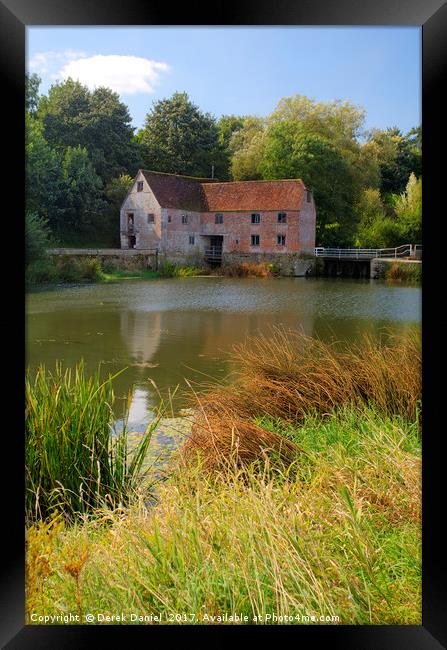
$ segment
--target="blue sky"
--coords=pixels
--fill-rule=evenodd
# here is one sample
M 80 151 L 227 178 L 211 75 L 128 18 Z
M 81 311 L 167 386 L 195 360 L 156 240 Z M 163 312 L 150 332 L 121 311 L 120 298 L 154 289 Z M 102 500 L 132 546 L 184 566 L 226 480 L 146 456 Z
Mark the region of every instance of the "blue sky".
M 27 27 L 27 67 L 30 72 L 37 72 L 42 79 L 41 92 L 45 93 L 52 83 L 69 75 L 92 88 L 98 85 L 106 85 L 115 89 L 128 107 L 135 127 L 140 128 L 154 101 L 171 96 L 176 91 L 186 91 L 191 99 L 200 109 L 217 117 L 227 114 L 267 116 L 281 98 L 297 94 L 305 95 L 318 101 L 345 100 L 366 109 L 365 128 L 398 126 L 404 133 L 421 122 L 421 27 L 242 27 L 238 28 L 186 27 L 140 27 Z

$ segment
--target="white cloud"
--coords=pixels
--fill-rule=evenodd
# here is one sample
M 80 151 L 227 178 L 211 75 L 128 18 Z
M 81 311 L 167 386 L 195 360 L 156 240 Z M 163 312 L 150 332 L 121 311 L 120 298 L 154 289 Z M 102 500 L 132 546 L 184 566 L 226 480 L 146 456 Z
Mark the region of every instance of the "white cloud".
M 64 64 L 68 61 L 88 56 L 84 51 L 67 49 L 63 51 L 49 51 L 36 53 L 29 61 L 29 69 L 34 72 L 45 74 L 49 73 L 56 65 L 60 66 L 62 62 Z M 54 78 L 55 74 L 53 72 L 52 77 Z
M 110 88 L 120 94 L 153 93 L 158 82 L 161 73 L 170 71 L 167 63 L 155 61 L 141 57 L 118 55 L 96 55 L 89 57 L 77 58 L 66 63 L 58 73 L 60 77 L 65 78 L 70 77 L 79 81 L 91 89 L 101 86 Z

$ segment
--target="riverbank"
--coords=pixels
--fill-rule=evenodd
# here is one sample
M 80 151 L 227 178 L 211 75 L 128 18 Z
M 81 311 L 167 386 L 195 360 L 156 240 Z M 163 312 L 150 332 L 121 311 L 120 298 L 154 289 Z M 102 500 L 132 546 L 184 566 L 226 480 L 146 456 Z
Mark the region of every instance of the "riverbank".
M 420 341 L 412 336 L 386 343 L 366 341 L 360 346 L 329 345 L 301 335 L 276 329 L 260 339 L 257 348 L 240 346 L 232 355 L 240 368 L 230 386 L 213 386 L 205 397 L 191 396 L 195 417 L 191 436 L 172 460 L 170 476 L 159 488 L 155 506 L 146 507 L 144 492 L 136 491 L 132 503 L 113 508 L 97 508 L 89 515 L 69 524 L 60 513 L 27 529 L 27 622 L 44 623 L 43 616 L 78 615 L 81 623 L 212 623 L 421 624 L 420 498 Z M 126 620 L 112 618 L 122 611 Z

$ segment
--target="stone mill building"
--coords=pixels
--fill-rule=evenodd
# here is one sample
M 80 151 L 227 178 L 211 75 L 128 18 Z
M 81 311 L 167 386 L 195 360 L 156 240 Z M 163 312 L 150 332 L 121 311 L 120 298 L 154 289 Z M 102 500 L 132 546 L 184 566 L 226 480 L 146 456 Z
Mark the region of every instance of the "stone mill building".
M 300 179 L 225 182 L 143 170 L 139 170 L 121 208 L 120 215 L 121 249 L 157 250 L 160 258 L 177 264 L 229 264 L 245 261 L 264 261 L 277 263 L 283 272 L 294 275 L 299 259 L 314 254 L 316 213 L 312 193 Z

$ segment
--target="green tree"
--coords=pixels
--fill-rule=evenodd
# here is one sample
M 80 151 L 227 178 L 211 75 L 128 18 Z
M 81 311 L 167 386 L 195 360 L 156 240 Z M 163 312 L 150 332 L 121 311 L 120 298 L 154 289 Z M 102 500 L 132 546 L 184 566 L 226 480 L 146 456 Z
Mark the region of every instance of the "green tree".
M 264 151 L 259 167 L 264 179 L 301 178 L 309 189 L 313 190 L 317 212 L 317 224 L 316 228 L 318 245 L 328 246 L 350 244 L 354 234 L 353 194 L 352 181 L 348 167 L 342 155 L 326 137 L 308 132 L 301 124 L 291 120 L 283 120 L 270 126 L 265 136 Z
M 50 246 L 52 239 L 51 232 L 48 226 L 48 221 L 37 214 L 38 213 L 27 210 L 25 214 L 25 260 L 27 267 L 37 261 L 46 257 L 46 249 Z
M 421 131 L 418 127 L 411 130 L 405 137 L 396 126 L 385 130 L 372 129 L 369 133 L 369 146 L 374 149 L 380 173 L 380 188 L 382 195 L 395 193 L 399 194 L 403 192 L 409 177 L 412 172 L 417 176 L 421 176 L 422 168 Z
M 230 139 L 228 147 L 231 153 L 231 161 L 230 165 L 231 175 L 234 180 L 256 180 L 262 178 L 262 173 L 259 167 L 264 151 L 264 144 L 266 129 L 265 119 L 253 116 L 249 116 L 244 119 L 244 123 L 240 129 L 234 131 Z
M 414 173 L 411 173 L 406 186 L 405 192 L 400 195 L 396 201 L 395 206 L 395 210 L 396 216 L 404 231 L 409 243 L 421 243 L 422 233 L 422 178 L 417 179 Z
M 29 115 L 34 116 L 38 108 L 40 98 L 39 93 L 39 87 L 41 83 L 41 78 L 35 73 L 30 74 L 26 72 L 25 77 L 25 105 L 27 112 L 28 110 Z
M 60 204 L 63 196 L 62 155 L 51 149 L 42 134 L 42 125 L 26 111 L 25 118 L 25 156 L 26 208 L 31 213 L 36 213 L 47 220 L 52 230 L 57 230 L 63 214 Z
M 143 145 L 145 166 L 152 170 L 201 177 L 210 177 L 213 164 L 215 169 L 215 176 L 219 178 L 219 173 L 222 169 L 222 148 L 219 143 L 219 133 L 215 120 L 210 114 L 201 112 L 198 107 L 189 100 L 187 93 L 175 92 L 171 98 L 157 101 L 147 115 L 144 127 L 139 134 L 139 141 Z
M 62 167 L 64 186 L 64 203 L 63 211 L 64 215 L 63 228 L 65 234 L 78 234 L 97 235 L 102 221 L 102 216 L 106 205 L 102 195 L 102 181 L 95 171 L 86 148 L 78 147 L 68 147 L 65 152 Z
M 118 177 L 111 180 L 105 188 L 105 196 L 107 201 L 107 205 L 103 212 L 103 231 L 105 240 L 110 240 L 111 246 L 120 246 L 119 223 L 119 215 L 121 206 L 128 192 L 133 184 L 133 178 L 127 174 L 123 174 Z
M 108 88 L 99 88 L 91 92 L 79 82 L 69 79 L 51 86 L 47 96 L 41 98 L 37 114 L 43 125 L 43 135 L 51 147 L 62 152 L 68 147 L 80 146 L 87 149 L 96 172 L 105 183 L 124 172 L 135 173 L 138 167 L 138 146 L 133 139 L 133 131 L 130 114 L 126 105 L 119 101 L 119 96 Z

